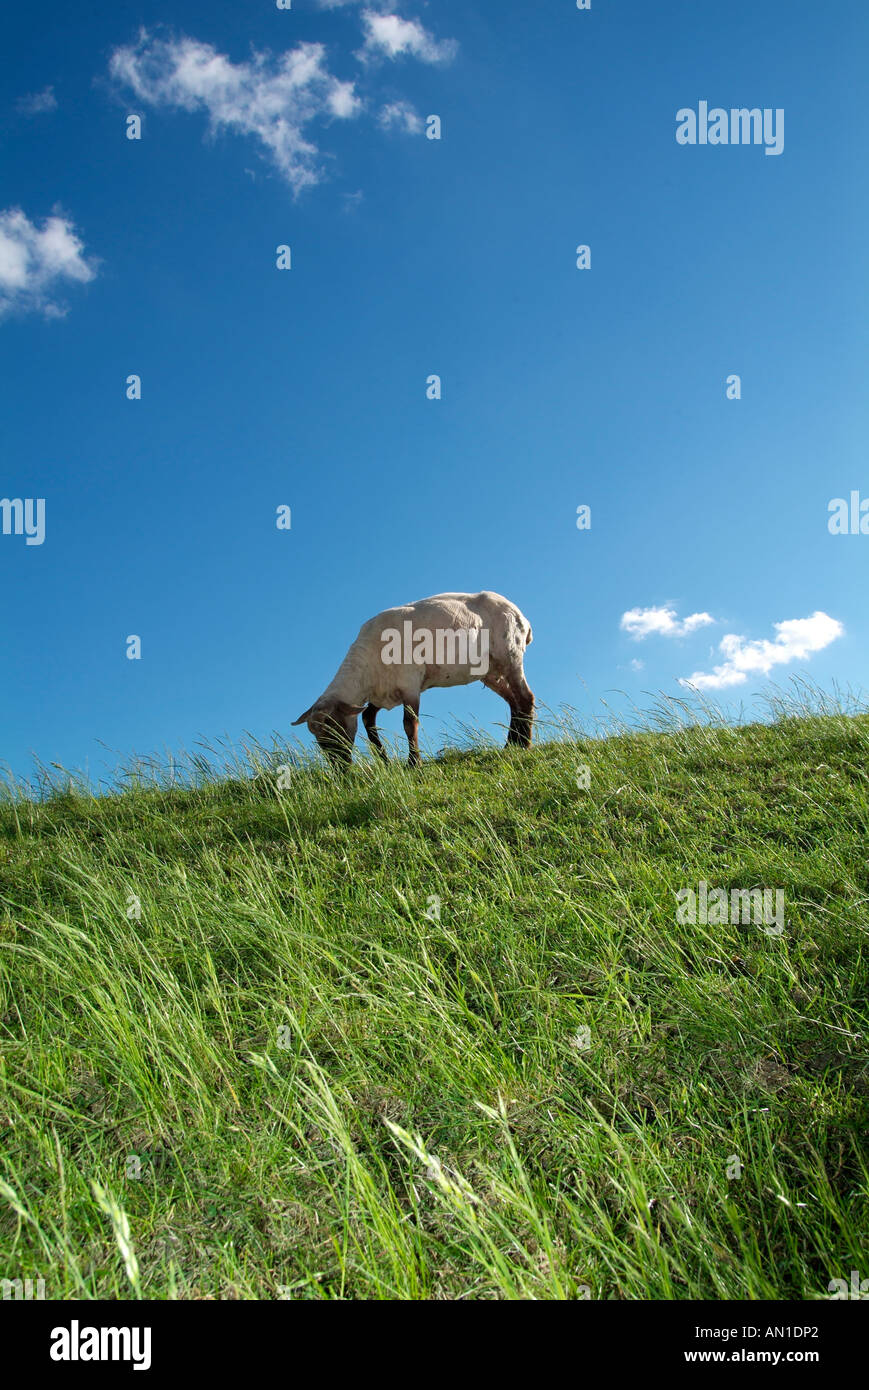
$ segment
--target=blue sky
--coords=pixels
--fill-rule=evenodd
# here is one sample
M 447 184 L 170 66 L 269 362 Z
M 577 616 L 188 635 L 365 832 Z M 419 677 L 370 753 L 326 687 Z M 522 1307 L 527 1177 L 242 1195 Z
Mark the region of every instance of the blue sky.
M 539 702 L 593 713 L 625 696 L 642 705 L 696 675 L 716 702 L 735 708 L 795 673 L 865 688 L 867 535 L 830 535 L 829 502 L 867 496 L 865 72 L 869 16 L 858 2 L 596 0 L 583 12 L 571 0 L 362 3 L 125 3 L 70 9 L 20 6 L 5 15 L 0 99 L 0 497 L 46 500 L 43 544 L 0 533 L 3 605 L 0 761 L 26 775 L 32 754 L 99 775 L 125 755 L 193 747 L 198 737 L 282 734 L 328 683 L 363 620 L 386 607 L 444 590 L 495 589 L 517 602 L 534 626 L 525 672 Z M 783 110 L 784 148 L 775 156 L 759 145 L 679 145 L 676 112 L 709 107 Z M 424 696 L 422 737 L 433 750 L 459 719 L 502 725 L 506 707 L 479 685 Z M 126 139 L 128 115 L 142 117 L 142 140 Z M 277 246 L 291 246 L 292 270 L 276 269 Z M 591 269 L 576 269 L 577 245 L 591 246 Z M 426 379 L 441 376 L 442 400 L 427 400 Z M 142 660 L 126 659 L 129 635 L 141 636 Z M 141 376 L 141 400 L 125 398 L 129 375 Z M 276 528 L 279 505 L 292 507 L 292 529 Z M 441 117 L 441 140 L 425 137 L 429 115 Z M 576 529 L 579 505 L 591 506 L 591 529 Z M 741 377 L 741 400 L 726 398 L 729 375 Z M 381 721 L 397 733 L 400 710 Z

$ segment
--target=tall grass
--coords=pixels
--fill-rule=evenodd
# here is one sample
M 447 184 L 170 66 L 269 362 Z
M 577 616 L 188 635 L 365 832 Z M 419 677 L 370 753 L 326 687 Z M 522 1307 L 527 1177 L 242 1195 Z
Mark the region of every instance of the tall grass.
M 29 796 L 10 786 L 0 815 L 0 1278 L 45 1278 L 48 1298 L 822 1298 L 831 1279 L 867 1270 L 867 994 L 869 717 L 775 692 L 763 721 L 732 727 L 712 709 L 667 701 L 642 719 L 630 712 L 608 739 L 563 710 L 530 754 L 469 745 L 411 770 L 364 761 L 338 777 L 295 748 L 245 741 L 229 777 L 226 748 L 200 749 L 188 759 L 138 761 L 106 795 L 55 768 Z M 678 924 L 675 893 L 700 882 L 785 890 L 786 930 L 777 938 L 756 925 Z

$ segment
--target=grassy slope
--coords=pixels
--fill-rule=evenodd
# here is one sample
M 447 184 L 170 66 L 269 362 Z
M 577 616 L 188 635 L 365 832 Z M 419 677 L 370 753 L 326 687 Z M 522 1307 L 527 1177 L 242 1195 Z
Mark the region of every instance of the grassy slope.
M 47 1297 L 436 1297 L 739 1298 L 825 1296 L 828 1280 L 866 1270 L 867 1188 L 866 952 L 869 917 L 869 719 L 832 716 L 544 745 L 529 753 L 469 753 L 426 764 L 420 773 L 361 765 L 345 780 L 308 770 L 280 793 L 273 777 L 98 798 L 77 794 L 0 809 L 0 1277 L 45 1277 Z M 787 927 L 778 939 L 753 926 L 677 926 L 675 892 L 704 878 L 712 885 L 785 889 Z M 126 919 L 128 893 L 140 896 L 141 921 Z M 577 763 L 591 765 L 590 789 L 576 788 Z M 440 897 L 440 921 L 425 917 L 430 894 Z

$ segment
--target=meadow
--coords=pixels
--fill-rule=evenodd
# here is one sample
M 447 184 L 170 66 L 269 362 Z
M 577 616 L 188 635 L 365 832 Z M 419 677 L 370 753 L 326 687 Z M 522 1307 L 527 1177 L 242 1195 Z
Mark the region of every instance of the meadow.
M 130 771 L 122 788 L 101 794 L 62 774 L 36 798 L 10 786 L 0 804 L 0 1278 L 44 1280 L 47 1299 L 826 1299 L 830 1280 L 868 1275 L 867 934 L 869 927 L 869 715 L 783 704 L 766 720 L 735 725 L 674 712 L 599 738 L 568 724 L 527 753 L 473 744 L 409 768 L 364 757 L 344 776 L 295 751 L 252 748 L 231 774 L 217 775 L 205 760 Z M 777 936 L 756 923 L 677 922 L 677 893 L 702 881 L 729 889 L 783 889 L 786 924 Z

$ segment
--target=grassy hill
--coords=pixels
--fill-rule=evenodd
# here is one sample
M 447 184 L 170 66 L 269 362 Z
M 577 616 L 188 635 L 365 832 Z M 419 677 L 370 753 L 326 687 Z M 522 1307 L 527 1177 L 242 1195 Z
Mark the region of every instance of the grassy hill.
M 529 752 L 466 752 L 427 762 L 419 772 L 362 763 L 344 778 L 310 766 L 280 780 L 272 773 L 187 787 L 140 787 L 99 799 L 79 791 L 0 805 L 0 1278 L 44 1278 L 47 1298 L 821 1298 L 832 1278 L 865 1277 L 869 1207 L 866 1009 L 869 908 L 869 717 L 835 714 L 740 727 L 702 726 L 542 745 Z M 676 893 L 709 886 L 783 889 L 786 922 L 779 936 L 755 923 L 678 923 Z

